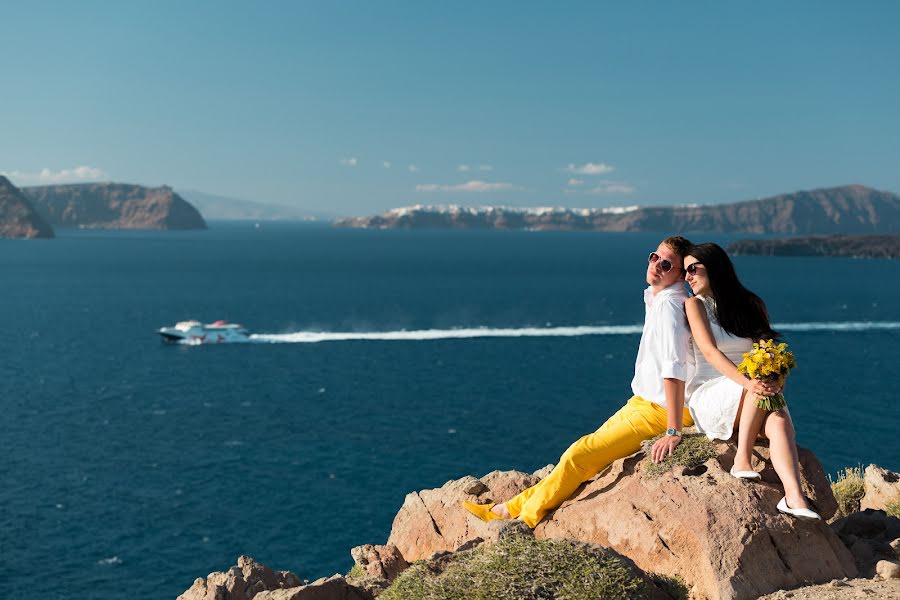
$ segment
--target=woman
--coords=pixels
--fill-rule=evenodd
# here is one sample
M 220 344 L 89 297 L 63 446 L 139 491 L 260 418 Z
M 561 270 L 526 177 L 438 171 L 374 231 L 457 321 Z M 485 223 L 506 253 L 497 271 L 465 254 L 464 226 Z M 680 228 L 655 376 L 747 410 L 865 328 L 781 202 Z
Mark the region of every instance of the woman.
M 768 438 L 772 463 L 784 486 L 785 496 L 777 505 L 779 511 L 796 517 L 817 520 L 822 518 L 810 509 L 801 489 L 794 428 L 787 407 L 771 413 L 757 408 L 758 398 L 780 392 L 781 384 L 745 378 L 736 366 L 755 341 L 778 338 L 780 334 L 771 327 L 764 302 L 740 283 L 732 263 L 723 249 L 712 242 L 693 246 L 684 259 L 685 277 L 695 296 L 686 300 L 685 309 L 692 336 L 696 371 L 687 383 L 686 394 L 691 414 L 699 430 L 712 439 L 730 439 L 734 429 L 738 428 L 738 448 L 731 474 L 738 478 L 759 479 L 760 475 L 752 469 L 751 458 L 756 438 L 761 432 Z

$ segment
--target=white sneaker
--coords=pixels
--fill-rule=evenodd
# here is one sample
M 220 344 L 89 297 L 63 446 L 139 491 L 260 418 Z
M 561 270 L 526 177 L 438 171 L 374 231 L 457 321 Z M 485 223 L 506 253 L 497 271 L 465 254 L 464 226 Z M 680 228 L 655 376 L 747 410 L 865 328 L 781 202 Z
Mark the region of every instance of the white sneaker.
M 812 520 L 821 520 L 820 515 L 811 510 L 803 508 L 790 508 L 787 504 L 784 496 L 777 505 L 778 511 L 801 519 Z

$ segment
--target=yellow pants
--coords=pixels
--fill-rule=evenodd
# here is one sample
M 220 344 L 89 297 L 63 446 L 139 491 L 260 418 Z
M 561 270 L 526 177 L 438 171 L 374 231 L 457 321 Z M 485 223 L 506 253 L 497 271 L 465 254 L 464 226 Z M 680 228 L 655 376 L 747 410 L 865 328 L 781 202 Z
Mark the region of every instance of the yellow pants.
M 572 494 L 582 483 L 590 479 L 614 461 L 634 453 L 640 448 L 641 442 L 663 433 L 667 427 L 667 411 L 665 407 L 635 396 L 593 433 L 586 435 L 571 445 L 565 452 L 551 473 L 537 484 L 525 490 L 504 503 L 512 517 L 518 517 L 533 529 L 548 512 L 556 508 Z M 683 417 L 684 426 L 691 426 L 693 422 L 686 408 Z

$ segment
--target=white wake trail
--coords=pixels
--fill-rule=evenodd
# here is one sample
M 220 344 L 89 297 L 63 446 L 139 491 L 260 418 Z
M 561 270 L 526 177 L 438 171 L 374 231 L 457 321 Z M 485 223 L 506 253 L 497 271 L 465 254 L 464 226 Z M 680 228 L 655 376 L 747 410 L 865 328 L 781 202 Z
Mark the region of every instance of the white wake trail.
M 800 332 L 815 331 L 828 331 L 851 332 L 874 330 L 889 330 L 900 329 L 900 322 L 811 322 L 807 323 L 794 323 L 774 324 L 773 328 L 779 331 L 796 331 Z
M 381 332 L 322 332 L 304 331 L 281 334 L 255 334 L 250 336 L 251 341 L 262 343 L 317 343 L 321 342 L 366 340 L 377 341 L 421 341 L 449 339 L 535 337 L 569 337 L 603 335 L 636 335 L 642 333 L 642 325 L 615 325 L 613 326 L 593 326 L 510 328 L 474 328 L 385 331 Z M 774 329 L 781 331 L 855 331 L 900 329 L 900 322 L 812 322 L 775 324 Z

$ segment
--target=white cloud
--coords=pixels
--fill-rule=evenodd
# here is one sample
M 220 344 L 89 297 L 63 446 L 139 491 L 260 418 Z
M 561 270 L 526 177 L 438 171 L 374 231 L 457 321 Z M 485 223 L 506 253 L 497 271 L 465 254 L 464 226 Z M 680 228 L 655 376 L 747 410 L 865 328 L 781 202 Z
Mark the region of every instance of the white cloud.
M 340 164 L 344 166 L 356 167 L 358 163 L 358 159 L 355 157 L 350 157 L 348 158 L 344 158 L 340 160 Z
M 0 174 L 4 175 L 11 179 L 14 183 L 22 185 L 33 184 L 53 184 L 109 180 L 109 176 L 102 169 L 88 166 L 77 166 L 77 167 L 62 169 L 58 171 L 53 171 L 48 168 L 43 168 L 40 172 L 32 173 L 18 171 L 6 172 L 0 172 Z
M 411 164 L 407 166 L 408 170 L 408 171 L 414 173 L 419 171 L 419 169 L 415 164 Z
M 626 182 L 618 181 L 601 181 L 598 185 L 585 191 L 586 194 L 598 195 L 609 194 L 630 194 L 634 192 L 635 188 Z
M 462 172 L 469 172 L 472 168 L 468 165 L 462 164 L 457 167 L 457 171 Z
M 386 169 L 390 169 L 391 167 L 392 166 L 390 161 L 383 161 L 383 167 Z
M 456 185 L 442 184 L 417 184 L 415 190 L 417 192 L 482 192 L 505 191 L 514 191 L 524 189 L 511 183 L 499 182 L 488 182 L 477 180 L 472 180 L 465 183 Z
M 605 174 L 613 171 L 615 167 L 602 163 L 593 163 L 589 162 L 582 165 L 568 164 L 563 170 L 570 173 L 593 176 Z
M 582 180 L 574 178 L 570 178 L 567 183 L 568 186 L 573 186 L 571 187 L 579 186 L 584 184 L 584 180 Z

